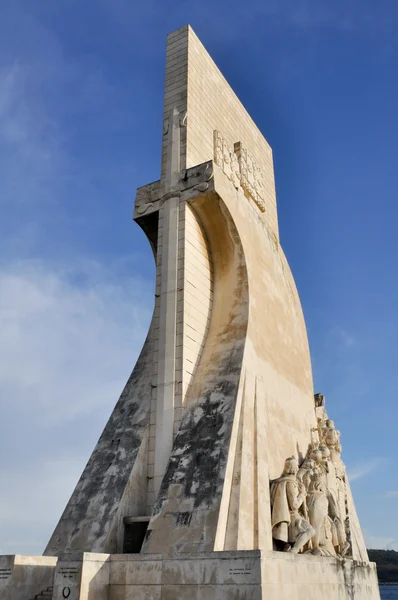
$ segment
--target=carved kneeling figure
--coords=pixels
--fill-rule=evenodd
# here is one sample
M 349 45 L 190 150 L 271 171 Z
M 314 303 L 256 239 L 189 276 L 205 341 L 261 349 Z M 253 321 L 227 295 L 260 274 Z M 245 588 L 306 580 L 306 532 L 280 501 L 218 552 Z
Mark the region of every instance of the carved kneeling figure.
M 272 527 L 272 535 L 276 543 L 282 550 L 297 553 L 314 537 L 315 531 L 308 521 L 298 512 L 305 500 L 306 494 L 306 488 L 301 481 L 297 479 L 297 474 L 299 469 L 297 459 L 293 456 L 286 460 L 282 476 L 271 483 Z

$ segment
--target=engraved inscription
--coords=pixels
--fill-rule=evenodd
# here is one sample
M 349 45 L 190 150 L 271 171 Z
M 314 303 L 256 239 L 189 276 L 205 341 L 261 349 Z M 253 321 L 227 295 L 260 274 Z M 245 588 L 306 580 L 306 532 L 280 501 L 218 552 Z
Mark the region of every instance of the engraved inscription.
M 247 567 L 243 567 L 239 568 L 238 567 L 234 568 L 230 568 L 229 570 L 229 574 L 232 575 L 251 575 L 251 569 Z
M 8 579 L 11 575 L 12 573 L 11 569 L 7 568 L 1 568 L 0 571 L 0 580 Z
M 74 567 L 62 567 L 59 571 L 63 578 L 74 579 L 77 574 L 78 574 L 79 570 L 78 568 Z

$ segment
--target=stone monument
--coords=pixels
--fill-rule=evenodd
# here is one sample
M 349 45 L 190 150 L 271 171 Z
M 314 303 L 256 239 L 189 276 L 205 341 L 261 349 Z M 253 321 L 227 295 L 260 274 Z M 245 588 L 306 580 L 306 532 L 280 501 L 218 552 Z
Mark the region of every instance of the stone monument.
M 190 27 L 186 26 L 168 36 L 167 49 L 161 175 L 159 180 L 137 189 L 133 218 L 149 239 L 157 266 L 154 314 L 141 355 L 50 540 L 43 557 L 0 557 L 0 597 L 15 600 L 42 598 L 78 600 L 179 599 L 222 600 L 379 598 L 375 566 L 369 562 L 341 455 L 340 434 L 326 413 L 324 396 L 314 393 L 306 328 L 296 287 L 279 241 L 272 150 Z

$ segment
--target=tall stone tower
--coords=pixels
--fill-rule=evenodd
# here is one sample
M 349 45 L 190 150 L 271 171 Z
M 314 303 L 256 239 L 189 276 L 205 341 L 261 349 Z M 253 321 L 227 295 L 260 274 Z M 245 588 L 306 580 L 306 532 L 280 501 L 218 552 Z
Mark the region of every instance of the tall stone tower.
M 156 260 L 156 291 L 153 318 L 141 355 L 46 549 L 47 557 L 58 557 L 53 598 L 87 599 L 174 598 L 330 598 L 379 598 L 375 570 L 369 562 L 340 454 L 340 435 L 326 415 L 323 396 L 314 396 L 308 341 L 298 293 L 279 240 L 272 150 L 190 27 L 186 26 L 168 36 L 165 86 L 161 178 L 137 190 L 133 219 L 145 231 Z

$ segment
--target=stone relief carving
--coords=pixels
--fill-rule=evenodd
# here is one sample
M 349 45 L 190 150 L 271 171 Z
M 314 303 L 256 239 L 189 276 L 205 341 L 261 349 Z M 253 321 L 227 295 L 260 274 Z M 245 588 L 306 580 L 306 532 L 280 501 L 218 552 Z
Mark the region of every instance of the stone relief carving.
M 279 544 L 281 550 L 297 553 L 308 543 L 315 533 L 306 516 L 306 510 L 304 506 L 306 495 L 306 491 L 304 483 L 298 476 L 299 466 L 296 458 L 293 456 L 286 459 L 282 476 L 272 482 L 271 487 L 272 521 L 272 527 L 273 537 Z
M 144 216 L 147 212 L 151 212 L 155 205 L 155 200 L 154 198 L 157 192 L 159 192 L 160 184 L 159 182 L 154 182 L 141 188 L 137 189 L 135 204 L 135 217 Z
M 265 212 L 266 209 L 264 200 L 265 186 L 264 176 L 262 171 L 245 149 L 240 142 L 239 142 L 234 145 L 234 151 L 238 157 L 240 168 L 240 182 L 245 194 L 251 196 L 261 211 L 261 212 Z
M 214 161 L 221 167 L 225 174 L 230 180 L 236 188 L 239 188 L 241 176 L 240 175 L 240 167 L 238 157 L 232 148 L 228 146 L 227 142 L 223 139 L 218 131 L 214 131 Z
M 182 171 L 180 180 L 172 191 L 165 192 L 163 180 L 159 180 L 137 189 L 134 208 L 134 219 L 140 218 L 159 210 L 162 204 L 170 198 L 175 197 L 181 197 L 183 201 L 188 201 L 197 196 L 206 192 L 210 192 L 214 190 L 214 180 L 213 161 L 208 162 Z
M 166 118 L 163 122 L 163 136 L 167 135 L 167 134 L 169 130 L 169 118 Z
M 214 130 L 214 160 L 237 189 L 241 187 L 246 196 L 252 198 L 257 205 L 261 212 L 265 212 L 266 208 L 264 197 L 265 197 L 265 180 L 263 172 L 240 142 L 235 143 L 233 149 L 228 144 L 222 137 L 219 132 Z
M 281 477 L 271 482 L 271 505 L 272 533 L 276 550 L 294 552 L 305 552 L 323 556 L 345 556 L 350 548 L 349 516 L 347 509 L 347 494 L 345 466 L 341 458 L 340 432 L 336 429 L 333 421 L 329 419 L 325 409 L 325 398 L 319 394 L 315 396 L 315 411 L 318 425 L 311 430 L 311 442 L 306 456 L 299 467 L 296 457 L 291 457 L 285 461 L 285 466 Z

